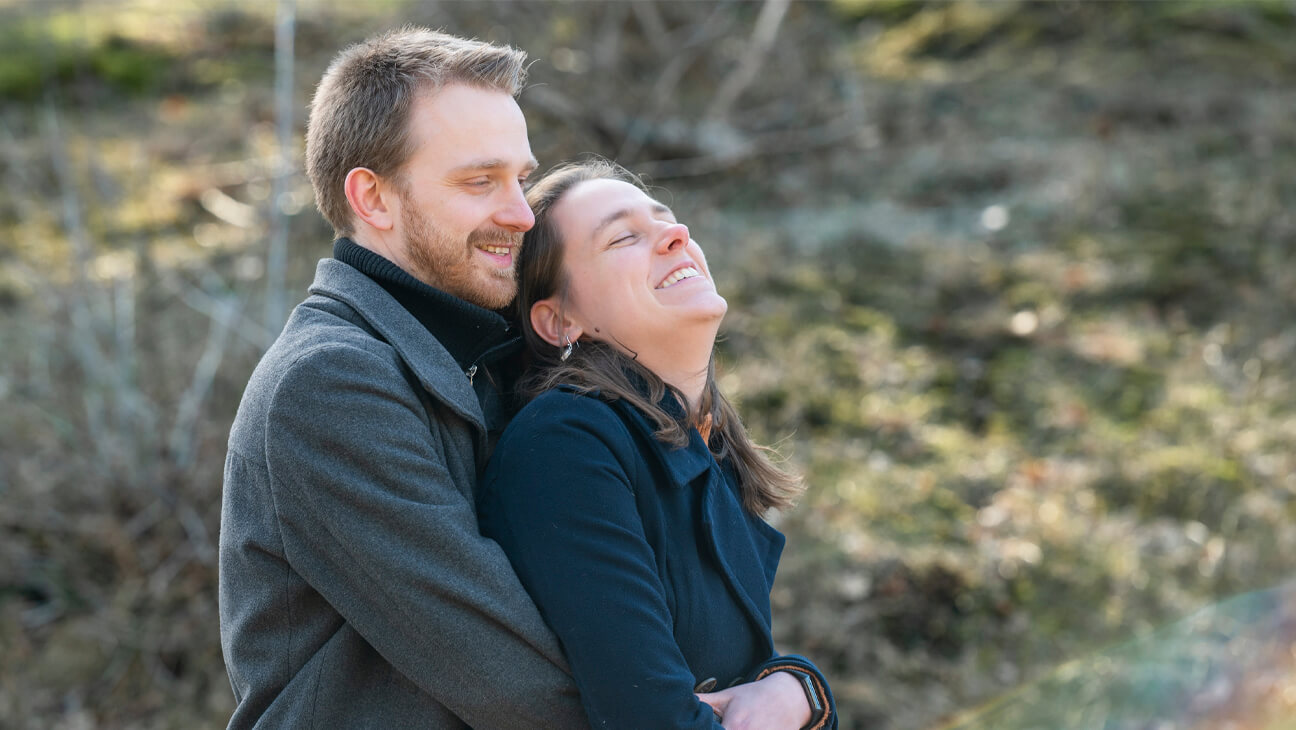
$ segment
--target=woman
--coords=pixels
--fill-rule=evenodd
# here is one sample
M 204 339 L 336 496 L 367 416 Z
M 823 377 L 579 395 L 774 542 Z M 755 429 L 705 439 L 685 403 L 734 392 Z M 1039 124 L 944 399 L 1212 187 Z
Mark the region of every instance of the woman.
M 775 655 L 770 630 L 769 592 L 785 538 L 759 517 L 769 509 L 787 507 L 800 488 L 799 480 L 777 469 L 750 440 L 714 381 L 714 340 L 727 305 L 716 291 L 701 250 L 666 206 L 650 197 L 630 172 L 602 160 L 567 165 L 550 173 L 527 193 L 537 221 L 524 240 L 519 261 L 518 313 L 535 367 L 525 389 L 536 395 L 502 435 L 478 495 L 482 530 L 501 544 L 565 650 L 594 728 L 712 728 L 716 727 L 831 728 L 837 724 L 832 697 L 821 673 L 804 657 Z

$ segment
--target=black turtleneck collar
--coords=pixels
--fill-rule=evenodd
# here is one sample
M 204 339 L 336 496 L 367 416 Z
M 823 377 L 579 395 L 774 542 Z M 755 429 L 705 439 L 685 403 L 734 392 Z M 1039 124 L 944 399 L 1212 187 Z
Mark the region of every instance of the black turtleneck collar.
M 347 238 L 338 238 L 334 244 L 334 258 L 353 267 L 372 278 L 417 319 L 445 348 L 465 371 L 473 365 L 487 365 L 520 349 L 520 339 L 515 329 L 499 314 L 473 304 L 421 282 L 389 260 Z

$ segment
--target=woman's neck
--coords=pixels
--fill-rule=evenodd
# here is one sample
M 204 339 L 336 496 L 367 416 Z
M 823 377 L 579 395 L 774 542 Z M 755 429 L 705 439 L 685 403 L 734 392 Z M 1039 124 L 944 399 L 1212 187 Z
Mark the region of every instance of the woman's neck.
M 700 332 L 681 331 L 669 348 L 655 349 L 651 352 L 640 352 L 636 358 L 640 364 L 649 369 L 666 383 L 679 390 L 685 397 L 687 411 L 691 417 L 696 417 L 706 385 L 718 324 L 716 328 Z

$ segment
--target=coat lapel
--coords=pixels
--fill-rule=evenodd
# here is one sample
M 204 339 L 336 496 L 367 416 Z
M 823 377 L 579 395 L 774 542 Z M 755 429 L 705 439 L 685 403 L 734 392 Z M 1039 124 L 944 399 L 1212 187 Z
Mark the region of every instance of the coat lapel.
M 461 373 L 459 366 L 448 352 L 427 330 L 422 324 L 379 285 L 363 273 L 335 259 L 323 259 L 318 262 L 315 280 L 309 289 L 310 293 L 335 299 L 348 305 L 395 350 L 418 379 L 422 387 L 457 414 L 472 424 L 480 441 L 486 438 L 483 412 L 467 377 L 446 377 L 446 373 Z
M 672 448 L 653 437 L 653 429 L 646 417 L 625 401 L 613 401 L 614 405 L 632 426 L 646 436 L 645 441 L 669 478 L 671 488 L 686 488 L 697 479 L 702 492 L 702 532 L 722 575 L 753 625 L 760 628 L 758 635 L 767 636 L 772 624 L 769 595 L 785 540 L 783 535 L 759 518 L 745 513 L 735 483 L 728 480 L 697 431 L 690 433 L 690 443 L 682 448 Z M 772 645 L 765 648 L 772 654 Z
M 715 557 L 730 586 L 754 624 L 762 628 L 761 635 L 768 635 L 772 625 L 769 595 L 784 543 L 784 536 L 760 519 L 744 512 L 737 492 L 724 477 L 720 466 L 713 461 L 713 467 L 706 473 L 703 497 L 703 526 L 713 548 Z M 773 646 L 766 649 L 772 654 Z M 694 438 L 700 443 L 700 436 Z

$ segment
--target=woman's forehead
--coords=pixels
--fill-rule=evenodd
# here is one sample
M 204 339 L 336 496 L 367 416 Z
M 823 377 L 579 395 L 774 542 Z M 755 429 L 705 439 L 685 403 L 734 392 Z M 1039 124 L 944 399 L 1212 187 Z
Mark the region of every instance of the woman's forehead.
M 622 204 L 635 202 L 652 204 L 657 202 L 641 189 L 633 184 L 620 180 L 604 178 L 581 181 L 570 189 L 564 200 L 578 200 L 584 205 L 611 204 Z
M 634 185 L 623 181 L 610 179 L 598 179 L 579 182 L 561 200 L 555 211 L 560 225 L 571 235 L 584 236 L 595 236 L 610 224 L 623 217 L 645 210 L 653 213 L 671 215 L 670 209 Z

